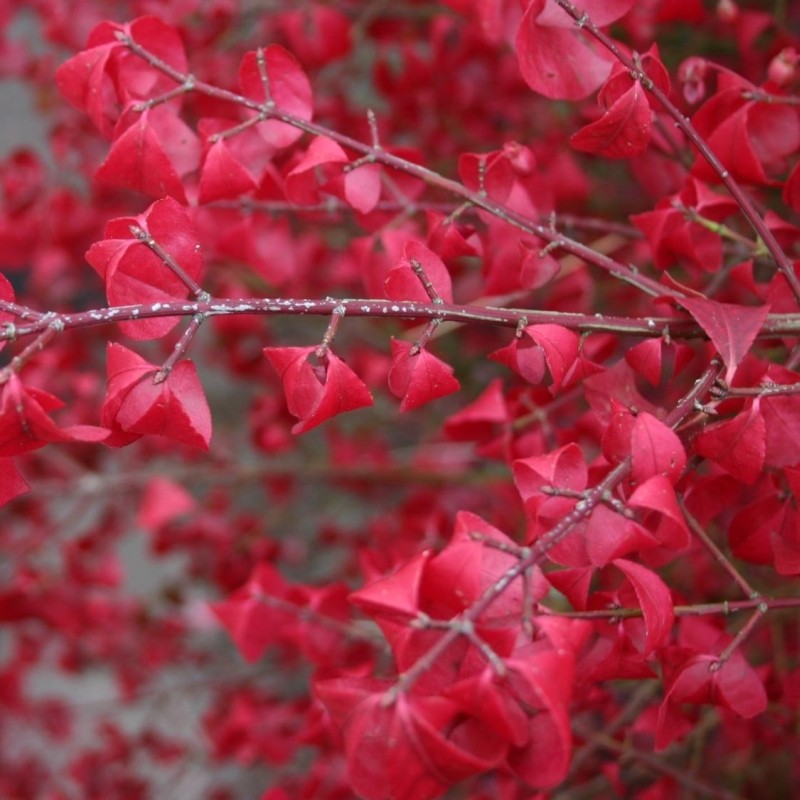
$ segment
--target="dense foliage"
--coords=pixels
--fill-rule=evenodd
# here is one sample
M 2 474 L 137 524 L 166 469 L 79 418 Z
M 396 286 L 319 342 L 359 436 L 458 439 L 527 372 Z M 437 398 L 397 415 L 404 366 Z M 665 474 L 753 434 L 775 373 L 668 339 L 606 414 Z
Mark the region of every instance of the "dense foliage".
M 686 0 L 469 0 L 256 2 L 252 0 L 28 0 L 0 5 L 2 77 L 25 84 L 47 128 L 48 149 L 20 148 L 0 163 L 0 795 L 11 800 L 206 798 L 422 800 L 426 798 L 787 797 L 800 793 L 800 513 L 800 9 L 797 4 Z

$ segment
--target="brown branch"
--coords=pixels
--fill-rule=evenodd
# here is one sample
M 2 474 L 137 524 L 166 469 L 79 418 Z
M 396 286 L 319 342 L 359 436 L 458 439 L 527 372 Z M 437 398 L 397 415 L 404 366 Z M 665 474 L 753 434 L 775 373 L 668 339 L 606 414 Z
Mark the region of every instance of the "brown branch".
M 581 333 L 602 332 L 649 338 L 661 337 L 667 328 L 672 339 L 707 339 L 705 332 L 690 318 L 648 317 L 632 317 L 455 304 L 378 299 L 296 298 L 210 298 L 206 300 L 176 300 L 167 302 L 99 308 L 80 312 L 42 314 L 29 324 L 0 328 L 0 341 L 13 341 L 22 337 L 36 335 L 55 323 L 65 330 L 161 317 L 204 316 L 221 316 L 241 314 L 299 316 L 330 316 L 338 306 L 350 317 L 393 318 L 430 320 L 440 318 L 445 321 L 504 327 L 516 329 L 522 319 L 527 324 L 556 324 Z M 762 338 L 800 335 L 800 314 L 770 314 L 757 337 Z

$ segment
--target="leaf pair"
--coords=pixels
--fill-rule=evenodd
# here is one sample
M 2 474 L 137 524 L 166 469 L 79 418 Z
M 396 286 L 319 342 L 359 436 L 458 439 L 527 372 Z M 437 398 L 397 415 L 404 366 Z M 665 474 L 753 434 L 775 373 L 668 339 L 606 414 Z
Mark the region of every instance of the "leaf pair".
M 197 282 L 202 274 L 202 258 L 198 238 L 193 224 L 185 209 L 171 197 L 154 202 L 142 215 L 114 219 L 105 226 L 104 239 L 92 245 L 85 258 L 104 280 L 109 304 L 113 306 L 150 304 L 152 310 L 157 311 L 162 303 L 186 298 L 187 283 L 150 247 L 142 240 L 142 236 L 149 236 L 190 280 Z M 121 322 L 120 327 L 126 335 L 137 339 L 160 338 L 170 331 L 179 320 L 175 317 L 152 317 L 141 321 Z M 142 235 L 133 232 L 138 229 Z
M 569 382 L 575 372 L 580 353 L 579 338 L 575 333 L 559 325 L 549 324 L 529 325 L 507 346 L 491 354 L 490 358 L 506 365 L 534 385 L 541 384 L 549 370 L 551 379 L 550 388 L 551 393 L 558 394 L 565 382 Z
M 285 188 L 288 199 L 301 205 L 310 205 L 320 202 L 320 190 L 338 197 L 360 213 L 369 213 L 377 205 L 381 192 L 381 168 L 378 164 L 366 163 L 350 169 L 350 159 L 341 146 L 327 137 L 319 136 L 313 140 L 305 154 L 286 176 Z
M 159 368 L 121 345 L 112 343 L 107 348 L 109 385 L 101 411 L 101 422 L 113 431 L 107 443 L 115 447 L 125 445 L 147 434 L 160 435 L 191 446 L 208 450 L 212 428 L 210 413 L 200 381 L 193 363 L 187 360 L 180 361 L 160 383 L 154 380 L 159 374 Z
M 17 375 L 12 373 L 0 389 L 0 460 L 41 448 L 52 442 L 97 442 L 106 440 L 109 432 L 104 428 L 87 425 L 71 425 L 59 427 L 48 414 L 62 407 L 64 403 L 56 397 L 40 389 L 24 386 Z M 5 470 L 14 489 L 8 491 L 24 490 L 23 482 L 12 463 L 6 462 Z
M 313 346 L 301 347 L 269 347 L 264 349 L 264 353 L 280 377 L 290 413 L 300 421 L 292 427 L 293 433 L 302 433 L 312 429 L 328 419 L 344 412 L 371 405 L 374 399 L 365 384 L 345 363 L 329 350 L 317 356 L 317 348 Z

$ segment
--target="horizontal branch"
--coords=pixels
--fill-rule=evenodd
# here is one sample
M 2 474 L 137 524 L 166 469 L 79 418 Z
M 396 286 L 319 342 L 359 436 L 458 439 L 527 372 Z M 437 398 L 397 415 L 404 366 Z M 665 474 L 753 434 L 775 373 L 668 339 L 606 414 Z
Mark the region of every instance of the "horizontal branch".
M 737 612 L 758 610 L 763 608 L 769 611 L 800 608 L 800 597 L 776 598 L 755 597 L 736 601 L 724 601 L 686 605 L 678 605 L 673 608 L 675 616 L 729 615 Z M 637 607 L 611 608 L 582 611 L 560 611 L 540 605 L 537 610 L 541 614 L 548 616 L 556 616 L 568 618 L 617 620 L 643 617 L 643 610 Z
M 667 335 L 672 339 L 708 339 L 703 330 L 690 318 L 652 317 L 631 317 L 484 306 L 377 299 L 340 299 L 331 297 L 322 299 L 288 298 L 212 298 L 205 300 L 179 300 L 158 303 L 99 308 L 81 312 L 43 315 L 37 320 L 24 325 L 8 325 L 0 331 L 0 340 L 12 340 L 39 333 L 55 323 L 63 330 L 162 317 L 203 315 L 207 317 L 245 314 L 293 316 L 330 316 L 338 308 L 343 308 L 345 317 L 393 318 L 427 320 L 440 318 L 445 321 L 514 328 L 520 325 L 555 324 L 583 333 L 602 332 L 653 338 Z M 764 338 L 800 335 L 800 314 L 769 314 L 758 336 Z

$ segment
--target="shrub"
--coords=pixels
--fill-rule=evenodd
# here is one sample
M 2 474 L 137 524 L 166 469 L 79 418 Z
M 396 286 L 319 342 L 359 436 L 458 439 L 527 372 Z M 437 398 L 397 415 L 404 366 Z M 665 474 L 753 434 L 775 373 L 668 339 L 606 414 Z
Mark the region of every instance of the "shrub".
M 732 3 L 537 0 L 511 1 L 249 3 L 221 0 L 44 3 L 29 0 L 4 10 L 3 75 L 26 82 L 48 129 L 48 149 L 20 148 L 3 160 L 0 226 L 0 537 L 3 551 L 0 794 L 10 798 L 389 798 L 787 797 L 798 791 L 800 499 L 800 226 L 798 9 L 787 3 L 765 11 Z

